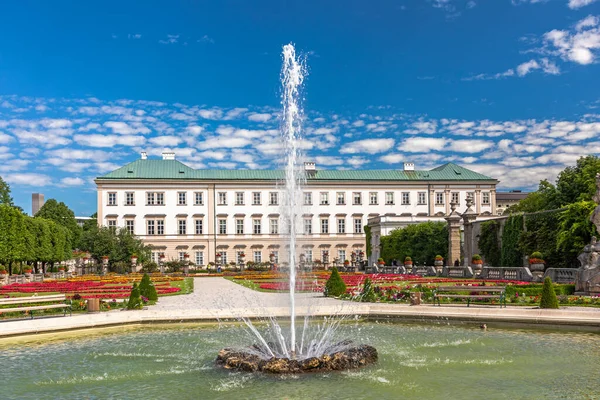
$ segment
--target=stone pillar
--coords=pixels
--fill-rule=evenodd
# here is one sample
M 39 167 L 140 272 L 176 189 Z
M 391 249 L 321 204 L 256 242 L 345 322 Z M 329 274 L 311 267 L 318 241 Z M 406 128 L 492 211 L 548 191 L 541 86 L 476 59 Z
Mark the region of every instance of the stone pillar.
M 446 209 L 445 213 L 447 214 L 445 215 L 449 215 L 451 210 L 451 193 L 449 188 L 446 188 L 444 191 L 444 201 Z
M 430 189 L 429 192 L 429 200 L 428 204 L 429 216 L 432 216 L 434 213 L 435 194 L 435 189 Z
M 476 189 L 475 192 L 474 207 L 474 211 L 476 214 L 480 214 L 481 212 L 482 198 L 481 193 L 481 189 Z
M 496 189 L 494 188 L 490 190 L 490 197 L 491 211 L 492 215 L 496 215 Z
M 473 255 L 473 229 L 472 222 L 476 220 L 478 214 L 472 209 L 473 203 L 473 198 L 468 197 L 466 201 L 467 207 L 466 211 L 462 215 L 464 230 L 464 266 L 469 266 Z
M 460 215 L 456 211 L 456 204 L 451 202 L 451 208 L 452 212 L 445 218 L 448 223 L 449 245 L 448 249 L 447 266 L 453 266 L 457 260 L 460 264 L 460 223 L 461 219 Z

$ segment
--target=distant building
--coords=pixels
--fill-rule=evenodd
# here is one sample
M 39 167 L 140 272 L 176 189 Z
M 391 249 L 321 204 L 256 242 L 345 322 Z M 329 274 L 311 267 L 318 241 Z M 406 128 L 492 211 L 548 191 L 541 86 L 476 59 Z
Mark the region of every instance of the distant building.
M 90 217 L 81 217 L 75 216 L 76 221 L 78 225 L 78 226 L 83 227 L 84 223 L 89 220 L 91 220 L 94 218 Z
M 44 194 L 38 193 L 33 193 L 32 196 L 32 216 L 35 216 L 40 209 L 44 204 L 45 202 L 44 198 Z
M 513 190 L 508 192 L 496 192 L 496 215 L 503 215 L 504 211 L 509 207 L 517 204 L 531 193 L 527 192 L 523 192 L 520 190 Z

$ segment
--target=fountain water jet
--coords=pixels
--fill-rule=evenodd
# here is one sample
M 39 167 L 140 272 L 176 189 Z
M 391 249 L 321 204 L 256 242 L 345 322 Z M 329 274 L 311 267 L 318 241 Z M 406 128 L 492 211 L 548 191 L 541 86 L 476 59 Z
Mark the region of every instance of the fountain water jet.
M 217 364 L 225 368 L 250 372 L 261 371 L 272 373 L 290 373 L 312 371 L 340 370 L 360 367 L 377 361 L 377 350 L 369 345 L 356 346 L 350 340 L 334 341 L 335 335 L 341 323 L 348 315 L 325 318 L 322 324 L 316 324 L 316 329 L 311 329 L 310 312 L 305 316 L 299 344 L 296 339 L 296 241 L 302 208 L 302 187 L 306 180 L 299 147 L 302 130 L 301 90 L 306 71 L 303 61 L 296 56 L 295 47 L 291 44 L 283 46 L 283 63 L 281 72 L 282 92 L 282 109 L 281 134 L 285 157 L 285 189 L 281 211 L 285 229 L 288 233 L 289 266 L 290 335 L 288 343 L 276 318 L 269 317 L 267 333 L 261 334 L 247 317 L 241 317 L 250 335 L 258 339 L 258 343 L 244 350 L 222 349 L 217 358 Z M 265 335 L 269 336 L 271 340 L 266 340 Z

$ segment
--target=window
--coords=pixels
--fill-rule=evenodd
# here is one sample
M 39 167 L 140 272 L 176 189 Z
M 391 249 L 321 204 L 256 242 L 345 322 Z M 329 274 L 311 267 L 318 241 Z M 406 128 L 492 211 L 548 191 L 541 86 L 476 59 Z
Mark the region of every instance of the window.
M 203 192 L 195 192 L 194 195 L 194 205 L 203 205 Z
M 482 193 L 482 204 L 487 205 L 491 204 L 490 203 L 490 193 L 486 192 Z
M 156 220 L 157 235 L 164 235 L 164 220 Z
M 218 205 L 227 205 L 227 193 L 225 192 L 218 192 Z
M 253 219 L 253 233 L 256 234 L 261 234 L 261 220 L 259 219 Z
M 343 192 L 337 192 L 336 196 L 337 200 L 337 205 L 344 205 L 345 203 L 345 193 Z
M 440 192 L 436 192 L 436 205 L 443 205 L 444 203 L 444 193 Z
M 327 218 L 323 218 L 322 220 L 321 218 L 321 233 L 325 233 L 323 234 L 329 233 L 329 221 Z
M 324 263 L 329 263 L 329 252 L 327 250 L 323 250 L 321 251 L 322 261 Z
M 385 197 L 386 195 L 386 205 L 393 205 L 394 203 L 394 193 L 392 192 L 386 192 Z M 404 195 L 403 193 L 403 197 L 404 199 Z
M 310 192 L 304 192 L 304 205 L 312 205 L 312 193 Z
M 261 263 L 262 261 L 262 252 L 260 251 L 254 251 L 253 254 L 253 259 L 255 263 Z
M 196 235 L 200 235 L 203 234 L 203 220 L 201 219 L 196 219 L 195 222 L 195 233 Z
M 107 226 L 112 229 L 116 229 L 117 225 L 117 223 L 116 219 L 108 219 L 107 222 Z
M 426 192 L 418 192 L 418 205 L 425 205 L 426 203 Z
M 126 192 L 125 195 L 126 199 L 125 200 L 125 205 L 126 205 L 130 206 L 135 205 L 134 198 L 134 192 Z
M 304 219 L 304 234 L 312 234 L 312 219 Z
M 219 254 L 221 254 L 221 262 L 223 265 L 227 264 L 227 253 L 224 251 L 223 251 Z
M 126 225 L 127 226 L 125 226 L 128 232 L 133 235 L 134 233 L 134 220 L 127 220 L 125 221 Z
M 457 204 L 455 205 L 459 205 L 459 193 L 457 192 L 452 192 L 451 195 L 451 202 Z
M 369 196 L 370 202 L 369 204 L 372 205 L 377 205 L 378 203 L 378 193 L 376 192 L 370 192 Z
M 270 219 L 270 234 L 278 234 L 278 219 Z
M 240 234 L 238 235 L 244 234 L 244 220 L 242 219 L 236 219 L 236 234 Z
M 178 205 L 186 205 L 187 201 L 187 199 L 186 192 L 178 192 Z
M 237 264 L 242 264 L 244 262 L 243 259 L 245 256 L 245 252 L 243 251 L 237 251 L 236 254 L 236 258 Z
M 305 253 L 305 261 L 310 263 L 311 262 L 313 261 L 313 254 L 312 249 L 306 249 L 304 255 Z
M 354 233 L 360 234 L 361 232 L 362 234 L 362 219 L 358 218 L 354 219 Z
M 155 227 L 155 221 L 153 220 L 148 220 L 147 223 L 147 235 L 154 235 L 156 234 Z
M 360 192 L 354 192 L 353 195 L 353 204 L 356 205 L 361 205 L 362 203 L 362 196 Z
M 467 198 L 470 198 L 474 203 L 475 199 L 475 196 L 474 192 L 467 192 Z
M 108 204 L 109 206 L 113 206 L 117 205 L 116 196 L 116 192 L 109 192 L 108 195 Z
M 185 260 L 185 256 L 186 252 L 182 251 L 183 252 L 178 252 L 178 257 L 179 261 L 183 261 Z
M 178 220 L 178 234 L 180 235 L 184 235 L 187 233 L 186 230 L 186 220 Z
M 225 219 L 220 219 L 218 220 L 219 224 L 219 234 L 227 234 L 227 220 Z
M 337 220 L 337 232 L 341 234 L 342 234 L 346 233 L 345 226 L 345 219 L 341 218 Z
M 278 251 L 272 251 L 272 253 L 270 254 L 272 254 L 274 259 L 274 263 L 279 263 L 279 255 Z
M 164 205 L 164 193 L 162 192 L 147 192 L 147 205 Z
M 270 205 L 278 205 L 279 203 L 279 199 L 278 192 L 270 192 Z
M 261 193 L 259 192 L 253 192 L 253 205 L 261 205 Z
M 338 250 L 338 260 L 339 258 L 340 262 L 344 262 L 346 259 L 346 251 L 344 250 Z
M 204 253 L 201 251 L 196 251 L 195 254 L 195 264 L 199 266 L 205 265 L 204 264 Z
M 329 193 L 327 192 L 321 192 L 320 195 L 320 204 L 323 205 L 328 205 L 329 203 Z
M 402 205 L 410 205 L 410 192 L 402 192 Z
M 244 192 L 236 192 L 235 195 L 235 204 L 238 205 L 244 205 Z

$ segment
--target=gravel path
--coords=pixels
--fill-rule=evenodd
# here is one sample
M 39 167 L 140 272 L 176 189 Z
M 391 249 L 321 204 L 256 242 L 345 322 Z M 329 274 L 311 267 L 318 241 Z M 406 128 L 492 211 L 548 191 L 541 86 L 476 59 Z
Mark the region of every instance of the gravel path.
M 150 308 L 154 310 L 210 309 L 219 310 L 230 308 L 262 308 L 289 307 L 290 300 L 288 293 L 271 293 L 259 292 L 242 286 L 220 277 L 208 277 L 206 278 L 194 278 L 194 292 L 188 295 L 162 297 L 156 305 Z M 296 295 L 297 307 L 320 306 L 340 306 L 349 303 L 325 297 L 319 293 L 302 293 Z

